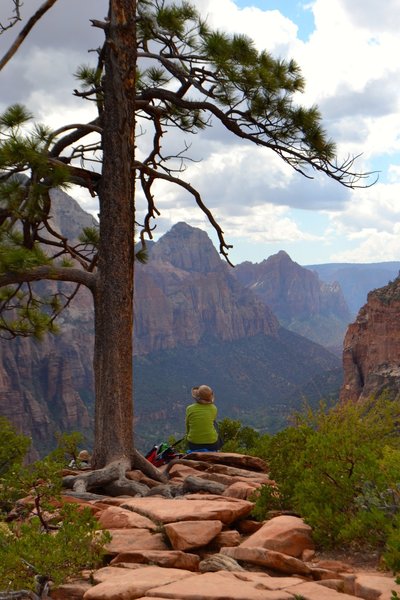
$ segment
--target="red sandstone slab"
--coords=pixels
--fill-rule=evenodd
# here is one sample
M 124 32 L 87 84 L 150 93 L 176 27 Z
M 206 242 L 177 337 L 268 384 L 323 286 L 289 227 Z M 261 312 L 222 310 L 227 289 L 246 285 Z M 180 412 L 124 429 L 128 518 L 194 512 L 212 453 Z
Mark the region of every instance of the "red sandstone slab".
M 240 481 L 238 482 L 232 483 L 229 487 L 225 489 L 222 495 L 224 496 L 242 499 L 250 499 L 257 489 L 261 487 L 261 483 L 247 482 Z
M 94 575 L 94 580 L 97 584 L 87 591 L 83 595 L 84 600 L 124 600 L 137 598 L 146 594 L 149 589 L 156 586 L 162 586 L 188 577 L 193 578 L 193 573 L 177 569 L 171 569 L 152 566 L 132 570 L 115 567 L 106 567 L 97 571 Z
M 232 530 L 223 531 L 215 537 L 212 541 L 212 547 L 219 549 L 223 547 L 234 547 L 239 545 L 241 541 L 241 537 L 238 531 L 232 529 Z
M 222 525 L 221 521 L 213 520 L 204 520 L 202 521 L 182 521 L 173 523 L 165 524 L 165 532 L 169 539 L 174 550 L 180 550 L 184 551 L 205 546 L 219 534 L 222 530 Z
M 220 553 L 230 557 L 238 561 L 244 561 L 249 563 L 263 566 L 278 572 L 301 575 L 309 575 L 311 571 L 310 567 L 300 560 L 291 556 L 261 547 L 248 547 L 239 546 L 235 547 L 229 547 L 221 548 Z
M 354 600 L 355 597 L 346 593 L 342 593 L 318 583 L 312 582 L 305 582 L 290 588 L 290 593 L 296 597 L 296 594 L 304 600 Z
M 132 511 L 116 506 L 110 506 L 102 511 L 100 515 L 97 517 L 100 525 L 103 529 L 111 529 L 134 528 L 148 529 L 154 531 L 157 527 L 150 519 Z
M 171 479 L 178 477 L 183 478 L 192 475 L 201 476 L 202 472 L 194 468 L 184 465 L 178 463 L 171 466 L 169 470 L 169 475 Z
M 157 566 L 181 569 L 191 571 L 198 571 L 200 559 L 198 555 L 176 550 L 161 551 L 155 550 L 133 550 L 128 553 L 119 554 L 111 561 L 110 565 L 116 565 L 119 563 L 124 563 L 124 566 L 131 563 L 146 564 L 152 564 Z
M 302 583 L 305 581 L 299 577 L 274 577 L 262 572 L 255 572 L 245 571 L 238 573 L 239 572 L 234 573 L 235 578 L 241 581 L 248 582 L 257 587 L 257 589 L 265 589 L 270 591 L 285 590 L 289 591 L 288 588 Z
M 73 582 L 64 584 L 55 589 L 51 589 L 51 596 L 52 600 L 82 600 L 84 593 L 92 587 L 88 582 Z
M 221 496 L 194 494 L 179 498 L 172 499 L 157 497 L 152 497 L 125 499 L 123 507 L 136 512 L 149 518 L 154 522 L 169 523 L 180 521 L 195 520 L 218 520 L 225 524 L 229 524 L 238 519 L 249 514 L 253 507 L 253 503 L 245 500 L 230 498 L 226 498 Z
M 293 600 L 293 594 L 290 594 L 283 590 L 278 590 L 274 591 L 265 589 L 257 589 L 259 581 L 247 581 L 240 578 L 241 574 L 229 572 L 217 572 L 215 573 L 207 573 L 163 586 L 151 589 L 145 595 L 151 598 L 168 598 L 176 600 Z
M 400 597 L 400 585 L 396 584 L 394 580 L 394 576 L 380 575 L 376 573 L 360 573 L 362 574 L 357 574 L 354 585 L 354 591 L 356 595 L 362 598 L 379 598 L 379 600 L 391 600 L 392 596 L 392 591 L 396 591 Z
M 133 550 L 169 550 L 165 543 L 163 535 L 160 533 L 152 533 L 147 529 L 115 529 L 110 531 L 112 538 L 110 542 L 106 544 L 105 549 L 107 554 L 116 555 L 122 553 L 128 553 Z
M 262 547 L 295 557 L 300 557 L 305 549 L 314 549 L 314 544 L 312 538 L 312 530 L 310 526 L 304 523 L 302 519 L 294 516 L 286 515 L 282 515 L 269 520 L 257 531 L 241 544 L 241 547 Z
M 192 452 L 185 457 L 188 460 L 200 461 L 238 467 L 244 469 L 259 472 L 268 472 L 268 466 L 266 462 L 260 458 L 236 453 L 212 452 Z

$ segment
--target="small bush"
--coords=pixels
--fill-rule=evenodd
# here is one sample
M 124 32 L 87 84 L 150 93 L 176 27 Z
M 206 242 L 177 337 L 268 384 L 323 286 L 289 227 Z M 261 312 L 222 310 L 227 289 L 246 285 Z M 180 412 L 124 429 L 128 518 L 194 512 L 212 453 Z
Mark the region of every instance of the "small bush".
M 257 520 L 262 521 L 266 518 L 268 511 L 284 510 L 285 508 L 284 502 L 279 490 L 275 487 L 270 485 L 263 485 L 262 487 L 256 490 L 250 499 L 256 503 L 252 511 L 252 517 Z
M 93 568 L 101 562 L 104 544 L 109 540 L 109 532 L 101 532 L 96 520 L 88 510 L 82 510 L 79 506 L 62 502 L 61 492 L 62 482 L 60 472 L 65 463 L 66 447 L 71 448 L 77 437 L 71 437 L 56 451 L 44 459 L 27 466 L 23 466 L 23 459 L 30 440 L 17 434 L 6 420 L 0 419 L 0 437 L 2 441 L 0 452 L 1 461 L 0 478 L 0 505 L 2 509 L 2 516 L 0 520 L 0 589 L 12 591 L 23 589 L 35 590 L 35 575 L 50 579 L 57 586 L 71 576 L 76 575 L 84 568 Z M 17 500 L 23 498 L 27 500 L 16 504 Z
M 399 436 L 395 426 L 399 422 L 400 404 L 382 397 L 362 403 L 341 405 L 328 409 L 323 405 L 314 411 L 306 407 L 302 413 L 296 415 L 296 424 L 272 437 L 268 444 L 270 475 L 278 484 L 282 506 L 298 513 L 312 526 L 315 539 L 322 546 L 328 547 L 340 544 L 368 544 L 376 546 L 384 544 L 393 528 L 393 516 L 398 510 L 398 483 L 400 479 L 399 456 Z M 257 501 L 256 513 L 260 516 L 271 508 L 271 493 L 262 492 Z M 396 545 L 395 539 L 387 550 L 393 552 Z
M 243 426 L 240 421 L 225 418 L 218 423 L 219 434 L 223 442 L 222 451 L 229 452 L 246 453 L 252 455 L 259 455 L 259 444 L 262 437 L 256 430 L 248 426 Z
M 40 519 L 35 517 L 23 523 L 10 524 L 7 528 L 0 529 L 0 589 L 7 589 L 11 590 L 28 589 L 34 590 L 35 586 L 34 575 L 37 573 L 51 580 L 57 586 L 64 582 L 68 577 L 76 575 L 84 568 L 92 569 L 101 562 L 104 543 L 110 538 L 108 532 L 98 532 L 98 525 L 88 509 L 80 510 L 78 506 L 66 503 L 61 509 L 53 513 L 54 524 L 52 529 L 44 530 Z

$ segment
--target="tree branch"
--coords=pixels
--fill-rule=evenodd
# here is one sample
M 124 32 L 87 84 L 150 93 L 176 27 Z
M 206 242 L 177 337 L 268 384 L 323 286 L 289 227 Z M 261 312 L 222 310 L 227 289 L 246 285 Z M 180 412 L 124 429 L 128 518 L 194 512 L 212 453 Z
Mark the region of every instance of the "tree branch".
M 40 19 L 58 0 L 46 0 L 38 10 L 34 14 L 29 20 L 25 26 L 21 31 L 14 42 L 6 53 L 0 61 L 0 72 L 3 68 L 15 54 L 32 29 L 35 25 Z
M 23 0 L 14 0 L 14 8 L 13 13 L 14 11 L 15 16 L 9 18 L 9 24 L 5 26 L 1 23 L 0 24 L 0 34 L 4 33 L 4 31 L 13 27 L 17 22 L 21 20 L 20 12 L 21 6 L 21 1 Z
M 210 101 L 192 100 L 186 100 L 170 90 L 154 88 L 150 88 L 142 92 L 141 99 L 158 99 L 189 111 L 207 111 L 216 117 L 230 131 L 234 133 L 236 137 L 250 141 L 257 145 L 271 149 L 293 168 L 308 178 L 313 178 L 302 170 L 299 165 L 307 165 L 313 169 L 324 173 L 344 186 L 353 189 L 359 187 L 371 187 L 376 181 L 363 185 L 357 185 L 358 181 L 367 179 L 376 172 L 359 173 L 350 171 L 357 157 L 347 159 L 341 164 L 334 164 L 327 159 L 321 157 L 309 155 L 289 144 L 283 145 L 276 140 L 263 139 L 260 135 L 270 136 L 267 123 L 263 125 L 261 121 L 255 122 L 251 119 L 246 122 L 248 127 L 256 126 L 260 130 L 257 134 L 245 131 L 238 121 Z M 246 117 L 247 114 L 238 112 L 238 116 Z
M 220 244 L 220 252 L 231 266 L 233 266 L 228 257 L 227 251 L 233 246 L 226 244 L 224 237 L 224 233 L 222 229 L 215 219 L 212 213 L 204 203 L 199 192 L 188 183 L 185 181 L 171 175 L 161 173 L 140 162 L 136 161 L 135 166 L 140 172 L 150 176 L 152 180 L 159 179 L 175 184 L 183 188 L 187 191 L 194 197 L 196 202 L 199 207 L 206 215 L 210 223 L 217 233 Z M 149 224 L 149 216 L 152 217 L 152 213 L 155 209 L 153 200 L 150 194 L 150 191 L 147 185 L 144 190 L 148 202 L 150 214 L 145 217 L 145 224 Z M 145 230 L 150 239 L 152 239 L 151 229 L 145 225 Z
M 58 157 L 64 149 L 89 134 L 93 132 L 99 133 L 101 136 L 102 129 L 99 125 L 99 117 L 87 124 L 73 124 L 62 127 L 52 133 L 51 136 L 50 141 L 65 131 L 74 130 L 74 131 L 57 141 L 53 146 L 49 153 L 49 157 Z
M 74 268 L 49 266 L 40 266 L 26 271 L 14 272 L 7 272 L 0 276 L 0 287 L 27 282 L 39 281 L 46 279 L 56 281 L 64 281 L 76 283 L 84 285 L 91 290 L 94 290 L 96 283 L 96 275 L 80 269 Z

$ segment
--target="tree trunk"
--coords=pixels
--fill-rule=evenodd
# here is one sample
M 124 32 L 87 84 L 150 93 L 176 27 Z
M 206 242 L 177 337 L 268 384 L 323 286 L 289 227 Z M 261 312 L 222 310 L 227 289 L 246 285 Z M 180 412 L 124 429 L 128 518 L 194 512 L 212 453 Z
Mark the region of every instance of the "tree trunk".
M 121 472 L 130 466 L 133 454 L 133 301 L 135 188 L 134 181 L 135 115 L 136 35 L 135 21 L 136 0 L 110 0 L 109 24 L 106 30 L 106 41 L 104 88 L 104 111 L 102 115 L 103 137 L 103 157 L 102 178 L 99 186 L 100 224 L 100 240 L 97 284 L 94 293 L 95 317 L 95 337 L 94 362 L 96 405 L 95 410 L 95 442 L 92 467 L 102 468 L 111 462 L 118 461 L 121 465 Z

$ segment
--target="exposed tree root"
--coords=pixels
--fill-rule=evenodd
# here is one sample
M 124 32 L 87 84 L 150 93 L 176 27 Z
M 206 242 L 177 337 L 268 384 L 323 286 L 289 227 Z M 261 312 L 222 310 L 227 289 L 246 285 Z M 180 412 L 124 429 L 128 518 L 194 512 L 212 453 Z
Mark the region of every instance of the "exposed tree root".
M 152 479 L 165 483 L 169 480 L 168 475 L 161 471 L 146 459 L 139 451 L 135 449 L 133 456 L 133 467 L 139 469 L 143 473 Z
M 126 472 L 132 469 L 128 461 L 121 459 L 122 460 L 113 462 L 101 469 L 89 470 L 86 472 L 81 471 L 76 475 L 66 475 L 63 479 L 63 486 L 81 497 L 91 492 L 95 494 L 114 496 L 126 495 L 127 496 L 146 496 L 150 488 L 147 485 L 130 479 L 125 476 Z M 169 479 L 167 474 L 162 472 L 148 461 L 135 449 L 132 463 L 135 469 L 139 469 L 145 475 L 153 480 L 163 483 L 167 483 Z

